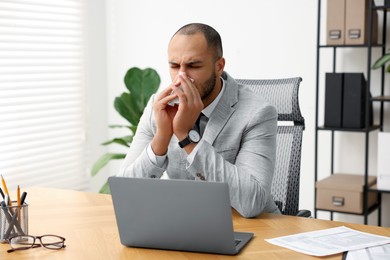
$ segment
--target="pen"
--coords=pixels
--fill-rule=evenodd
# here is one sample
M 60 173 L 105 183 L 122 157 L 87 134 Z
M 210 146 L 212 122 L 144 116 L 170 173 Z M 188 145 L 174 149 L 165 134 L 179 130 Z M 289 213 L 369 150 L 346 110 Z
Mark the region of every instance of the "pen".
M 26 195 L 27 197 L 27 192 L 23 192 L 21 196 L 21 205 L 23 205 L 25 201 Z

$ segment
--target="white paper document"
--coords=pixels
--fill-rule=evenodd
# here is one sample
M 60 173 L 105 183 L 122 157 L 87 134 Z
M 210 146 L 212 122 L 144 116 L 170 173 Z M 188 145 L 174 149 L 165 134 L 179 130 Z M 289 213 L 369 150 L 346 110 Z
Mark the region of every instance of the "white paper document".
M 389 260 L 390 258 L 390 244 L 385 244 L 387 245 L 384 245 L 372 247 L 357 250 L 349 251 L 347 255 L 346 260 L 368 260 L 366 259 L 375 260 Z
M 356 250 L 390 243 L 390 237 L 379 236 L 351 229 L 344 226 L 339 227 L 316 231 L 302 233 L 286 236 L 270 239 L 264 239 L 269 243 L 290 249 L 299 252 L 310 255 L 319 256 L 325 256 L 352 250 Z

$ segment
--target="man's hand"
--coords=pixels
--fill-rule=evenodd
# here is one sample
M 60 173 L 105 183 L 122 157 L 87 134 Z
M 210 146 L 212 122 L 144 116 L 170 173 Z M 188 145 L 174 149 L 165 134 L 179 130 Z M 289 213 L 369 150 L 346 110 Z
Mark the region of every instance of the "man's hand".
M 166 154 L 168 146 L 173 134 L 173 130 L 172 123 L 178 108 L 177 106 L 171 106 L 167 104 L 178 96 L 174 93 L 172 91 L 174 85 L 173 83 L 161 92 L 156 98 L 153 104 L 153 110 L 157 126 L 157 130 L 155 135 L 151 143 L 152 149 L 156 155 L 162 155 Z M 178 79 L 175 84 L 181 84 Z
M 175 84 L 172 88 L 178 97 L 180 104 L 178 108 L 177 112 L 173 118 L 173 132 L 179 140 L 183 140 L 187 136 L 188 132 L 192 129 L 204 106 L 198 90 L 196 87 L 194 82 L 184 72 L 180 72 L 178 80 L 181 84 Z
M 153 110 L 157 126 L 157 131 L 151 143 L 151 147 L 156 155 L 162 155 L 166 154 L 168 146 L 173 134 L 175 134 L 178 140 L 183 140 L 194 126 L 197 119 L 204 106 L 200 96 L 199 92 L 194 83 L 194 80 L 190 79 L 184 72 L 181 72 L 176 80 L 168 87 L 161 92 L 157 97 L 153 105 Z M 175 98 L 179 98 L 180 105 L 171 106 L 167 104 Z

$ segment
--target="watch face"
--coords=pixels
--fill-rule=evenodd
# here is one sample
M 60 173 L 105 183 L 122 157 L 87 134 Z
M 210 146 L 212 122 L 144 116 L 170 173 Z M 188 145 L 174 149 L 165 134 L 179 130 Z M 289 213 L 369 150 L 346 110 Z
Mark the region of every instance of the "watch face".
M 200 138 L 200 136 L 198 132 L 194 130 L 191 130 L 188 135 L 188 136 L 191 141 L 196 143 L 199 142 Z

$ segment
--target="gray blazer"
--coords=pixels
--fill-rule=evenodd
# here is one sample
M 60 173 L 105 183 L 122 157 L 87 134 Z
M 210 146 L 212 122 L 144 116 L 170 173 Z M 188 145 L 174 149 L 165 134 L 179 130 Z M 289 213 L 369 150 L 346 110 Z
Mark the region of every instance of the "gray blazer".
M 158 167 L 152 163 L 148 156 L 146 148 L 151 141 L 156 130 L 152 107 L 154 96 L 150 100 L 141 118 L 136 134 L 118 175 L 130 177 L 139 177 L 160 178 L 165 171 L 171 179 L 178 179 L 201 180 L 220 182 L 228 182 L 231 204 L 243 217 L 253 217 L 263 212 L 280 213 L 270 193 L 274 169 L 276 149 L 277 114 L 276 109 L 244 86 L 238 85 L 234 79 L 224 72 L 222 76 L 225 81 L 224 91 L 220 100 L 209 119 L 201 141 L 197 145 L 198 149 L 192 163 L 188 164 L 186 152 L 178 146 L 178 139 L 173 135 L 168 148 L 167 157 L 168 163 L 162 168 Z

